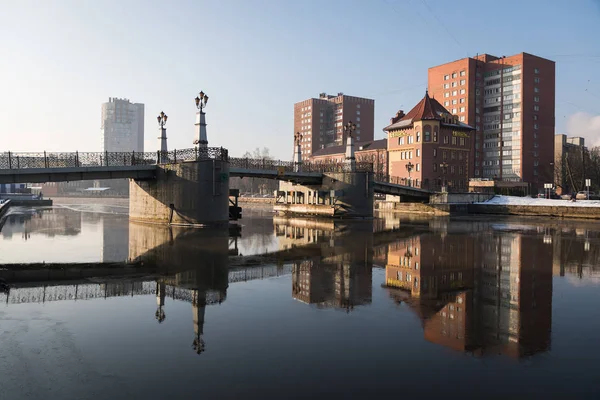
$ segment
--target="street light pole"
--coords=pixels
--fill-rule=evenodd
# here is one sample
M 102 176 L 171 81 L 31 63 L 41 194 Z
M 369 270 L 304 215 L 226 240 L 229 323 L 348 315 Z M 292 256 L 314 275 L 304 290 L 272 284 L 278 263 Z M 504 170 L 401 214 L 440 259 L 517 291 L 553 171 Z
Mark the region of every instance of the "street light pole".
M 405 166 L 408 172 L 409 177 L 408 178 L 408 186 L 411 186 L 411 172 L 413 169 L 414 165 L 409 161 Z
M 168 154 L 166 130 L 165 126 L 167 121 L 168 117 L 165 113 L 161 111 L 161 113 L 157 116 L 157 120 L 159 125 L 160 134 L 159 138 L 159 152 L 158 163 L 163 164 L 168 162 Z
M 352 123 L 350 120 L 343 128 L 344 134 L 346 138 L 346 161 L 350 166 L 350 171 L 354 171 L 356 162 L 355 157 L 353 139 L 353 134 L 356 129 L 356 124 Z
M 196 130 L 195 139 L 193 143 L 200 148 L 207 148 L 208 144 L 206 128 L 205 115 L 204 109 L 206 107 L 208 100 L 208 96 L 201 90 L 199 94 L 195 99 L 195 103 L 198 110 L 199 110 L 196 115 L 196 124 L 195 122 Z
M 442 192 L 446 192 L 447 191 L 446 186 L 446 173 L 448 165 L 445 161 L 441 163 L 440 164 L 440 168 L 442 169 L 443 177 L 443 181 Z

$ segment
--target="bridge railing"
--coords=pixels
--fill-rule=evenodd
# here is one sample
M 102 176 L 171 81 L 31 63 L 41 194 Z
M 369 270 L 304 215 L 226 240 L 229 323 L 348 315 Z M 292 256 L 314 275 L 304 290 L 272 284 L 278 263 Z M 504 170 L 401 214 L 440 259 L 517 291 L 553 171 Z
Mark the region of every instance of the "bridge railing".
M 8 152 L 0 153 L 0 169 L 56 168 L 79 167 L 122 166 L 149 165 L 212 159 L 228 161 L 228 151 L 224 148 L 197 148 L 159 152 L 67 152 L 57 153 L 53 152 L 25 153 Z
M 351 168 L 350 164 L 344 162 L 328 163 L 314 163 L 304 162 L 299 164 L 289 161 L 267 159 L 235 158 L 229 157 L 230 167 L 259 170 L 274 170 L 288 172 L 294 172 L 298 171 L 305 172 L 350 172 Z M 373 163 L 369 162 L 355 162 L 354 171 L 361 172 L 373 172 Z

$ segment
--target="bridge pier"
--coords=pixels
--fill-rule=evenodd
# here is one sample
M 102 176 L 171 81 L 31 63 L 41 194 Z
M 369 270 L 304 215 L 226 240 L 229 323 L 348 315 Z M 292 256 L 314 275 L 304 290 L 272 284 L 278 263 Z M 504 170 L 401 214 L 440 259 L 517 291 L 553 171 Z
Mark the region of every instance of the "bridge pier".
M 191 225 L 195 224 L 210 225 L 216 225 L 227 224 L 229 219 L 229 161 L 218 159 L 207 159 L 178 163 L 158 165 L 155 180 L 130 180 L 130 205 L 129 210 L 130 220 L 134 221 L 165 224 L 174 224 Z
M 286 214 L 311 215 L 333 217 L 356 217 L 369 218 L 373 217 L 374 190 L 373 185 L 373 172 L 328 172 L 323 175 L 322 183 L 317 185 L 301 185 L 288 182 L 280 182 L 274 207 L 275 211 Z

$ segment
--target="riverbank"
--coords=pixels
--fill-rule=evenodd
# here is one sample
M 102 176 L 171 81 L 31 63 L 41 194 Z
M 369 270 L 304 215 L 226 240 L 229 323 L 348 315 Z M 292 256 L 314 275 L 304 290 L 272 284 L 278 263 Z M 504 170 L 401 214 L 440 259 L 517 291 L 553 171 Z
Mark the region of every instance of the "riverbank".
M 581 200 L 573 202 L 568 200 L 552 199 L 543 199 L 523 197 L 505 196 L 496 196 L 489 200 L 484 202 L 475 203 L 468 205 L 468 213 L 473 214 L 521 215 L 524 216 L 536 216 L 566 218 L 595 219 L 600 219 L 600 201 L 588 200 Z

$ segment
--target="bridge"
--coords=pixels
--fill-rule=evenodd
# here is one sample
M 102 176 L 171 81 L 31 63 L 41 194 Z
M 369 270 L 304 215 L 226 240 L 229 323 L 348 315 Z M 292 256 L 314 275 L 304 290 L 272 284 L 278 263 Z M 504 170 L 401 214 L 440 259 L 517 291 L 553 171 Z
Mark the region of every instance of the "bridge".
M 290 183 L 283 187 L 286 203 L 292 204 L 291 209 L 299 201 L 308 202 L 307 198 L 312 196 L 310 207 L 333 208 L 334 196 L 338 199 L 336 209 L 353 216 L 372 216 L 373 193 L 396 195 L 412 200 L 425 201 L 429 200 L 430 190 L 415 187 L 408 182 L 384 175 L 373 175 L 373 164 L 361 162 L 313 163 L 262 159 L 230 158 L 226 149 L 214 147 L 196 147 L 191 149 L 140 153 L 130 152 L 15 153 L 11 152 L 0 153 L 0 183 L 35 183 L 128 178 L 134 181 L 130 186 L 130 218 L 149 222 L 172 223 L 206 223 L 221 222 L 227 219 L 228 211 L 229 177 L 247 177 L 273 179 Z M 294 193 L 292 198 L 286 196 Z

